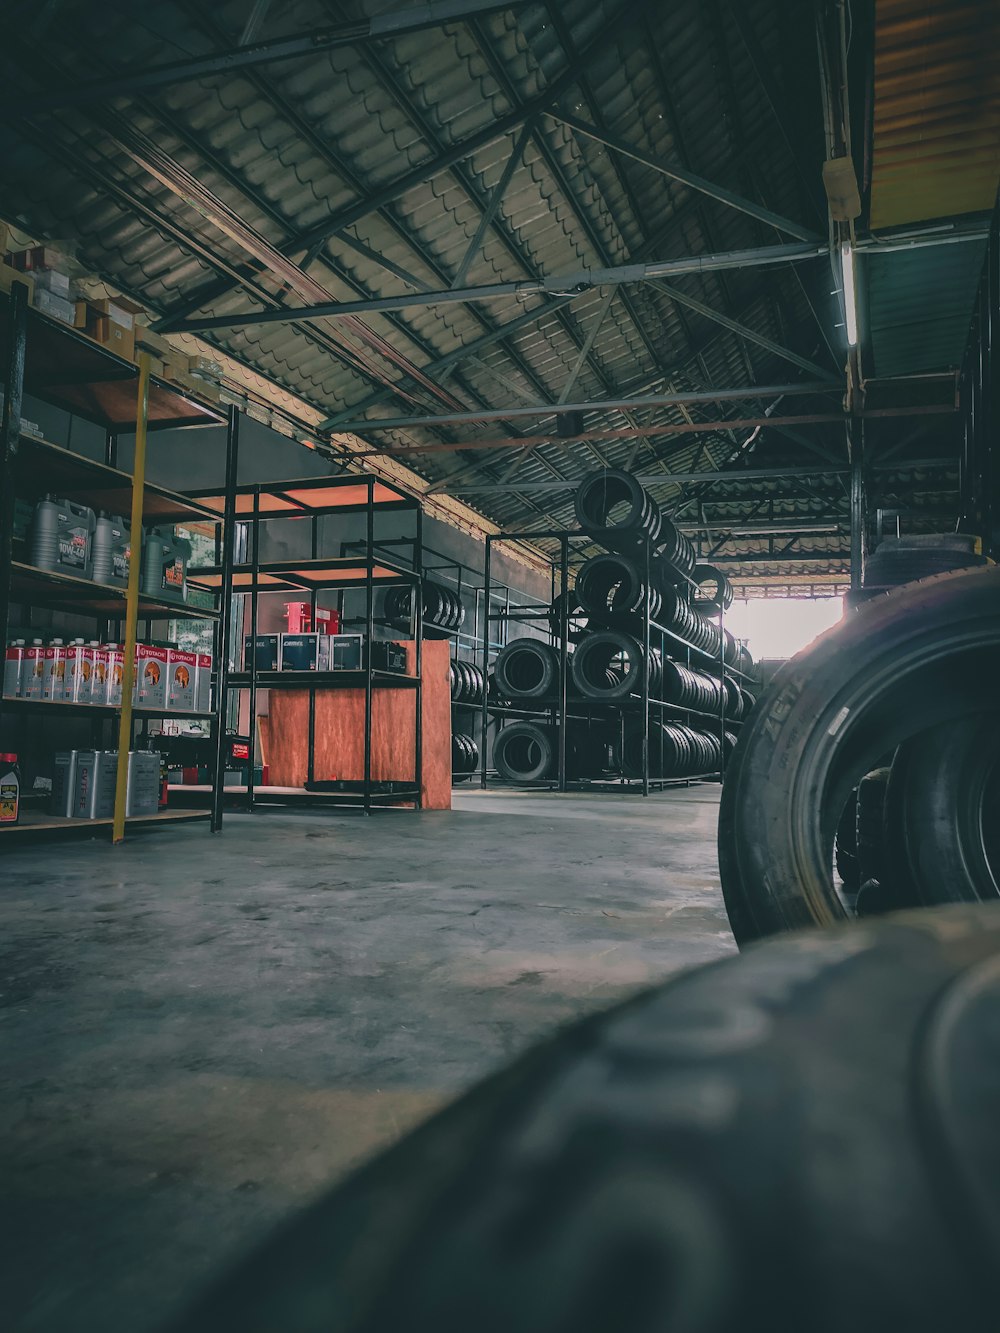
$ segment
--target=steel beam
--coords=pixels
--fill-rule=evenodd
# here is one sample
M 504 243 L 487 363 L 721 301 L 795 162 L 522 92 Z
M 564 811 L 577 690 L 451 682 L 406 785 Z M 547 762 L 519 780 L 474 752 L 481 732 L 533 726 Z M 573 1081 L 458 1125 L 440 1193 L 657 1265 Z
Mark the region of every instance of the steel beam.
M 603 144 L 607 147 L 718 201 L 747 214 L 785 233 L 806 241 L 821 243 L 823 239 L 813 230 L 782 216 L 677 165 L 649 155 L 619 137 L 561 111 L 547 109 L 546 114 L 578 133 Z
M 824 382 L 805 382 L 791 385 L 771 385 L 653 395 L 626 396 L 589 401 L 546 403 L 528 406 L 419 416 L 407 416 L 348 421 L 340 424 L 339 430 L 364 432 L 480 422 L 556 415 L 566 412 L 616 411 L 625 408 L 632 410 L 674 405 L 746 400 L 833 392 L 832 386 Z
M 826 255 L 826 248 L 808 244 L 789 244 L 613 267 L 584 269 L 539 278 L 433 291 L 407 293 L 361 301 L 334 301 L 262 311 L 235 311 L 223 315 L 173 323 L 171 331 L 193 333 L 211 329 L 337 318 L 358 314 L 379 313 L 455 303 L 485 302 L 513 297 L 522 298 L 539 295 L 578 296 L 600 287 L 648 282 L 661 277 L 706 273 L 711 271 L 790 263 Z M 778 353 L 829 378 L 828 372 L 782 348 Z M 710 310 L 657 282 L 656 286 L 675 299 L 692 303 L 704 313 Z M 753 335 L 772 351 L 779 346 Z M 483 216 L 483 222 L 493 221 L 488 210 Z M 473 246 L 477 249 L 481 236 L 477 231 Z M 714 311 L 710 316 L 724 322 Z
M 770 426 L 843 423 L 843 413 L 812 413 L 786 417 L 768 416 L 679 423 L 669 422 L 656 425 L 593 429 L 567 438 L 547 434 L 490 439 L 476 439 L 454 442 L 438 442 L 395 448 L 380 448 L 357 453 L 354 457 L 384 456 L 404 457 L 413 454 L 454 451 L 523 448 L 543 444 L 566 447 L 606 439 L 622 439 L 655 435 L 676 435 L 718 432 L 724 430 L 755 428 L 762 429 Z M 909 416 L 929 409 L 882 409 L 862 416 Z M 954 410 L 942 408 L 941 412 Z
M 789 464 L 772 467 L 710 470 L 667 473 L 635 473 L 635 479 L 644 486 L 702 483 L 718 483 L 729 484 L 744 481 L 770 480 L 791 477 L 849 477 L 849 467 L 798 466 Z M 530 482 L 513 485 L 489 481 L 464 483 L 451 486 L 445 480 L 434 489 L 452 493 L 541 492 L 555 492 L 575 490 L 581 478 L 572 481 Z M 952 458 L 930 458 L 883 468 L 876 466 L 873 471 L 895 472 L 957 470 L 958 461 Z
M 572 86 L 578 76 L 579 66 L 571 66 L 534 98 L 521 103 L 517 109 L 491 122 L 481 130 L 435 154 L 428 160 L 407 171 L 375 192 L 364 196 L 310 229 L 289 237 L 279 248 L 284 255 L 304 255 L 364 217 L 394 202 L 415 186 L 422 184 L 519 128 L 533 115 L 543 110 Z M 212 304 L 232 289 L 233 283 L 220 283 L 205 287 L 172 309 L 155 327 L 158 332 L 170 332 L 176 324 L 204 306 Z M 634 11 L 636 7 L 631 0 L 594 34 L 582 58 L 601 48 L 607 34 L 620 25 L 626 12 Z
M 149 89 L 193 81 L 269 63 L 312 56 L 319 52 L 398 37 L 477 15 L 520 7 L 527 0 L 428 0 L 424 4 L 376 15 L 368 19 L 320 28 L 258 42 L 247 43 L 208 55 L 160 64 L 125 75 L 93 80 L 48 96 L 0 104 L 4 113 L 34 114 L 126 96 Z
M 458 267 L 451 285 L 453 291 L 461 288 L 473 260 L 479 251 L 486 233 L 492 224 L 499 206 L 505 195 L 514 173 L 522 159 L 525 147 L 535 128 L 536 118 L 532 116 L 522 127 L 502 174 L 492 193 L 488 203 L 482 214 L 480 222 Z
M 796 365 L 819 378 L 838 383 L 842 382 L 831 371 L 802 356 L 695 298 L 659 280 L 653 280 L 652 285 L 674 301 L 687 306 L 705 317 L 771 352 L 775 355 Z

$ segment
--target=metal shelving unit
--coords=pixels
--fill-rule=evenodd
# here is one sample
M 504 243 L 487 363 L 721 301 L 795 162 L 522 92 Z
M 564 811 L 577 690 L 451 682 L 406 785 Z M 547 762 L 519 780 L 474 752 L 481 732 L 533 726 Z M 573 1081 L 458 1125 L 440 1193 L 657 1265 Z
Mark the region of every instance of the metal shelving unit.
M 552 594 L 568 592 L 573 566 L 585 559 L 576 545 L 594 545 L 594 538 L 583 530 L 555 529 L 543 531 L 509 531 L 486 537 L 485 582 L 486 622 L 485 644 L 490 640 L 488 624 L 545 621 L 559 653 L 559 692 L 550 698 L 515 703 L 491 701 L 486 697 L 479 708 L 484 739 L 492 718 L 543 719 L 558 730 L 558 775 L 532 784 L 548 790 L 640 790 L 645 797 L 652 791 L 708 779 L 721 781 L 725 767 L 725 732 L 742 724 L 726 716 L 725 692 L 718 712 L 707 713 L 650 695 L 648 671 L 642 671 L 642 691 L 617 701 L 569 697 L 570 620 L 567 596 L 560 597 L 561 618 L 558 627 L 553 627 L 551 609 L 512 607 L 508 601 L 502 611 L 492 611 L 491 555 L 493 541 L 553 539 L 559 542 L 559 556 L 552 561 Z M 567 771 L 567 722 L 618 721 L 623 728 L 627 717 L 642 717 L 643 771 L 641 778 L 569 779 Z M 710 723 L 717 728 L 722 751 L 720 772 L 679 778 L 651 778 L 650 773 L 649 730 L 651 713 L 678 721 Z M 646 662 L 652 649 L 688 667 L 712 672 L 723 680 L 728 676 L 738 683 L 753 684 L 753 678 L 725 661 L 724 611 L 719 613 L 720 653 L 708 652 L 650 616 L 651 549 L 647 541 L 643 549 L 645 599 L 642 610 L 634 614 L 639 628 L 627 631 L 640 641 Z M 486 743 L 481 749 L 480 784 L 484 789 L 492 782 L 512 786 L 488 770 Z M 485 645 L 481 656 L 484 676 L 488 671 L 489 651 Z M 691 599 L 697 585 L 680 575 Z
M 134 365 L 73 329 L 29 308 L 26 286 L 14 282 L 10 295 L 0 297 L 0 360 L 3 370 L 4 403 L 0 436 L 0 645 L 7 642 L 12 606 L 22 607 L 27 622 L 34 607 L 82 617 L 104 626 L 106 636 L 127 645 L 122 706 L 0 698 L 0 730 L 19 731 L 16 742 L 3 747 L 25 752 L 28 725 L 38 717 L 91 718 L 91 742 L 100 748 L 106 725 L 112 726 L 111 746 L 125 757 L 133 743 L 133 722 L 158 717 L 211 721 L 218 731 L 218 711 L 178 713 L 134 707 L 130 698 L 138 621 L 202 618 L 213 622 L 217 650 L 221 624 L 218 611 L 178 601 L 151 598 L 139 591 L 140 558 L 133 561 L 134 577 L 127 588 L 106 586 L 14 559 L 14 499 L 36 500 L 45 493 L 63 494 L 96 509 L 131 515 L 133 532 L 138 524 L 201 523 L 218 517 L 189 498 L 145 480 L 146 437 L 157 430 L 222 424 L 226 419 L 218 410 L 150 374 L 148 357 Z M 125 817 L 127 759 L 119 764 L 114 818 L 106 820 L 58 819 L 38 812 L 26 797 L 19 824 L 0 828 L 0 837 L 89 836 L 109 830 L 117 843 L 128 829 L 209 816 L 207 811 L 165 811 L 153 816 Z M 89 458 L 21 430 L 21 409 L 25 392 L 104 429 L 104 461 Z M 118 468 L 118 435 L 136 434 L 134 472 Z
M 260 594 L 290 591 L 308 594 L 314 617 L 320 591 L 360 589 L 365 593 L 365 646 L 362 670 L 260 672 L 252 652 L 248 671 L 230 668 L 228 646 L 220 661 L 220 692 L 225 699 L 230 691 L 247 691 L 251 734 L 255 725 L 257 690 L 309 690 L 308 783 L 303 790 L 256 786 L 251 761 L 246 788 L 223 788 L 220 764 L 213 796 L 214 824 L 220 825 L 226 794 L 250 812 L 259 804 L 328 806 L 360 805 L 365 813 L 382 804 L 421 804 L 422 766 L 422 634 L 421 575 L 422 511 L 418 500 L 373 477 L 341 476 L 239 486 L 234 482 L 223 492 L 192 497 L 218 515 L 228 514 L 246 526 L 242 547 L 250 556 L 236 563 L 231 542 L 218 565 L 189 569 L 190 585 L 222 593 L 224 600 L 238 593 L 250 597 L 249 639 L 257 644 Z M 355 789 L 318 790 L 315 768 L 316 691 L 362 688 L 365 692 L 364 735 L 364 775 Z M 372 778 L 372 717 L 374 692 L 387 689 L 412 691 L 415 699 L 414 780 L 404 784 L 386 784 Z M 374 641 L 376 589 L 400 585 L 414 588 L 412 635 L 414 641 L 415 674 L 407 675 L 375 669 L 368 646 Z M 277 561 L 260 560 L 261 524 L 276 520 L 300 519 L 309 525 L 309 557 Z M 362 552 L 330 557 L 320 554 L 320 519 L 355 514 L 365 516 L 366 535 Z M 382 555 L 374 533 L 376 516 L 401 512 L 415 514 L 416 536 L 405 541 L 412 548 L 410 565 Z

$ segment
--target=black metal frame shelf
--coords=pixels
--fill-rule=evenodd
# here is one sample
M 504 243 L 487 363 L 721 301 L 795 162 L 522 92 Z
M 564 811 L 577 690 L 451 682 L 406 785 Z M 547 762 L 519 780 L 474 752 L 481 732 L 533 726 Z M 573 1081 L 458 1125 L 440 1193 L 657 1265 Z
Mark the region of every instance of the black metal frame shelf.
M 22 359 L 24 391 L 78 417 L 100 426 L 112 435 L 134 430 L 137 420 L 135 385 L 139 367 L 76 329 L 28 307 L 26 320 L 27 342 Z M 225 424 L 225 412 L 201 401 L 184 389 L 151 375 L 150 379 L 147 424 L 147 431 Z M 12 297 L 0 294 L 0 364 L 9 362 L 13 345 L 9 321 L 1 318 Z
M 560 624 L 554 627 L 551 609 L 506 606 L 502 611 L 491 611 L 492 597 L 491 568 L 493 542 L 550 539 L 559 542 L 558 555 L 552 558 L 552 588 L 555 601 L 557 568 L 559 594 L 569 593 L 571 563 L 588 558 L 583 550 L 574 550 L 573 543 L 600 548 L 600 536 L 577 529 L 549 529 L 542 531 L 506 531 L 486 537 L 485 590 L 487 622 L 546 621 L 559 653 L 559 694 L 551 699 L 497 702 L 485 698 L 480 706 L 484 743 L 481 748 L 480 785 L 485 789 L 491 780 L 485 738 L 491 717 L 546 718 L 558 731 L 558 776 L 539 783 L 559 791 L 578 790 L 581 784 L 592 789 L 602 783 L 639 785 L 644 796 L 663 787 L 714 778 L 721 781 L 725 768 L 725 731 L 740 722 L 726 718 L 726 692 L 722 690 L 719 711 L 710 713 L 650 696 L 648 672 L 643 671 L 642 692 L 622 699 L 582 699 L 571 696 L 568 687 L 572 619 L 567 596 L 560 596 Z M 596 716 L 624 719 L 628 716 L 642 718 L 643 772 L 641 778 L 570 779 L 567 768 L 566 737 L 568 721 L 590 721 Z M 650 777 L 650 711 L 681 720 L 705 720 L 717 726 L 721 750 L 720 773 L 679 778 Z M 650 589 L 652 585 L 652 549 L 647 539 L 639 555 L 644 577 L 644 607 L 631 618 L 628 632 L 640 641 L 647 663 L 654 647 L 662 654 L 695 669 L 710 670 L 719 680 L 750 681 L 754 679 L 725 661 L 725 611 L 718 612 L 720 643 L 717 655 L 702 648 L 650 617 Z M 678 570 L 678 586 L 685 586 L 692 600 L 699 585 Z M 488 654 L 484 649 L 482 664 L 485 678 L 488 668 Z
M 34 469 L 44 469 L 44 475 L 32 486 L 30 476 L 18 476 L 15 487 L 21 492 L 30 489 L 39 495 L 46 492 L 69 493 L 92 508 L 120 514 L 131 502 L 132 475 L 104 462 L 88 458 L 53 442 L 21 432 L 17 460 L 19 470 L 25 464 Z M 218 521 L 218 514 L 181 494 L 148 481 L 144 483 L 143 518 L 159 523 L 200 524 Z
M 331 671 L 256 671 L 257 689 L 301 689 L 306 688 L 339 689 L 355 689 L 364 686 L 367 672 L 363 669 L 340 669 Z M 383 689 L 399 689 L 416 688 L 418 677 L 400 672 L 391 672 L 376 668 L 372 673 L 373 688 Z M 250 688 L 252 673 L 244 672 L 230 673 L 228 683 L 231 688 Z
M 261 595 L 294 590 L 308 594 L 315 624 L 318 593 L 328 590 L 365 589 L 365 645 L 374 641 L 374 600 L 376 588 L 403 585 L 415 588 L 411 639 L 415 642 L 414 674 L 395 673 L 373 668 L 371 651 L 365 651 L 361 670 L 260 672 L 252 653 L 249 671 L 230 669 L 228 651 L 220 661 L 220 697 L 227 698 L 230 691 L 249 691 L 249 720 L 253 736 L 258 689 L 303 689 L 309 691 L 308 783 L 315 782 L 316 690 L 365 688 L 364 773 L 360 791 L 290 792 L 282 788 L 259 797 L 250 763 L 243 807 L 251 811 L 259 804 L 302 804 L 306 794 L 315 805 L 360 804 L 366 813 L 385 800 L 372 776 L 372 721 L 374 692 L 383 689 L 409 689 L 415 696 L 414 779 L 406 794 L 392 793 L 392 804 L 410 803 L 420 809 L 422 781 L 422 660 L 421 551 L 423 516 L 419 500 L 372 476 L 345 475 L 236 486 L 235 468 L 223 495 L 201 493 L 190 498 L 233 519 L 234 523 L 246 524 L 250 559 L 235 563 L 233 541 L 226 546 L 221 564 L 188 570 L 192 587 L 219 588 L 228 607 L 234 594 L 250 595 L 250 642 L 256 645 L 259 629 L 259 599 Z M 260 528 L 265 522 L 301 518 L 309 523 L 309 555 L 298 560 L 260 561 Z M 415 514 L 412 567 L 376 557 L 375 516 L 406 511 Z M 319 518 L 364 513 L 367 529 L 362 556 L 320 556 Z M 214 793 L 216 820 L 221 822 L 224 796 L 235 789 L 227 788 Z
M 227 424 L 227 458 L 232 452 L 238 429 L 235 408 L 225 414 L 150 374 L 148 358 L 136 366 L 78 332 L 28 307 L 27 285 L 15 282 L 9 295 L 0 297 L 0 359 L 5 392 L 0 437 L 0 644 L 6 644 L 12 604 L 20 607 L 27 627 L 34 607 L 103 622 L 108 637 L 130 643 L 139 622 L 201 619 L 212 623 L 216 660 L 225 634 L 221 612 L 213 608 L 129 593 L 126 588 L 104 585 L 14 559 L 14 494 L 30 499 L 53 491 L 110 512 L 159 523 L 218 524 L 218 514 L 183 495 L 145 480 L 146 434 L 159 429 Z M 17 728 L 19 754 L 30 723 L 39 717 L 90 718 L 92 743 L 99 744 L 109 722 L 114 730 L 113 748 L 132 749 L 134 722 L 158 718 L 209 722 L 222 750 L 219 710 L 175 712 L 134 706 L 0 698 L 0 721 Z M 21 410 L 24 392 L 105 429 L 105 461 L 92 459 L 22 430 Z M 171 822 L 172 811 L 146 817 L 124 816 L 123 769 L 119 769 L 115 820 L 43 819 L 26 807 L 24 823 L 5 826 L 2 834 L 93 836 L 96 829 L 113 828 L 116 840 L 128 829 Z M 115 466 L 118 433 L 136 431 L 136 476 Z M 211 817 L 206 810 L 182 813 L 185 820 Z

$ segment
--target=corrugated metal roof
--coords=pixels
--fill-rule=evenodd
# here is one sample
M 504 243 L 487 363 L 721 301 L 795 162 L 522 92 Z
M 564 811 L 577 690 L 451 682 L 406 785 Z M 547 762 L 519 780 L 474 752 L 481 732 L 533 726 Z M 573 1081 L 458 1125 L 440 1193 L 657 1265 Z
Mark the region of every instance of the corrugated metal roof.
M 824 229 L 747 49 L 722 0 L 680 0 L 670 6 L 606 0 L 556 0 L 490 13 L 364 46 L 344 47 L 75 107 L 11 124 L 0 145 L 6 208 L 36 234 L 73 239 L 83 265 L 160 316 L 195 308 L 216 315 L 302 301 L 259 257 L 269 247 L 303 264 L 295 289 L 310 281 L 339 301 L 450 287 L 516 146 L 524 150 L 464 279 L 469 284 L 505 282 L 654 258 L 662 259 L 774 243 L 775 229 L 566 127 L 558 112 L 588 121 L 647 155 L 688 169 L 783 215 Z M 310 426 L 325 417 L 391 414 L 447 399 L 470 409 L 557 401 L 575 373 L 573 397 L 584 401 L 638 390 L 741 386 L 798 379 L 801 369 L 647 285 L 619 289 L 609 307 L 600 288 L 549 306 L 536 296 L 367 314 L 361 319 L 233 327 L 210 335 L 214 346 L 302 403 Z M 369 435 L 388 446 L 509 436 L 510 448 L 428 453 L 405 459 L 413 476 L 436 486 L 467 474 L 491 483 L 566 480 L 564 492 L 491 492 L 467 498 L 501 527 L 572 522 L 571 486 L 597 465 L 664 471 L 654 495 L 670 508 L 682 498 L 669 473 L 723 466 L 748 436 L 747 430 L 568 446 L 559 441 L 515 453 L 517 437 L 538 427 L 497 423 L 472 427 L 413 428 Z M 173 0 L 138 11 L 77 0 L 29 48 L 15 32 L 0 55 L 9 88 L 38 92 L 236 45 L 247 16 L 246 0 Z M 837 373 L 843 337 L 829 326 L 829 269 L 819 260 L 798 268 L 747 269 L 675 279 L 675 288 Z M 779 0 L 743 0 L 742 11 L 779 92 L 815 52 L 811 18 Z M 270 9 L 260 39 L 399 8 L 402 3 L 295 0 Z M 492 128 L 562 80 L 565 89 L 522 141 L 520 123 L 491 139 Z M 701 409 L 658 408 L 637 414 L 643 425 L 716 417 L 711 404 Z M 806 142 L 815 134 L 817 173 L 822 154 L 818 100 L 791 108 Z M 785 437 L 764 430 L 753 444 L 755 463 L 797 452 Z M 154 151 L 185 168 L 203 196 L 150 169 Z M 252 249 L 219 219 L 227 211 L 253 230 L 261 245 Z M 421 170 L 476 134 L 485 141 L 437 170 Z M 812 427 L 810 437 L 840 457 L 843 433 Z M 889 329 L 894 293 L 876 288 L 870 300 Z M 769 488 L 737 482 L 751 507 Z M 303 259 L 305 233 L 328 229 Z M 620 411 L 601 418 L 612 428 L 626 423 Z M 600 320 L 588 357 L 580 350 Z
M 869 331 L 875 375 L 884 378 L 960 367 L 968 336 L 970 318 L 985 255 L 985 242 L 967 242 L 926 249 L 878 254 L 877 250 L 865 253 L 867 327 Z
M 870 221 L 874 230 L 922 220 L 990 210 L 1000 181 L 1000 64 L 995 57 L 1000 45 L 1000 6 L 993 0 L 876 0 L 875 21 L 873 148 Z

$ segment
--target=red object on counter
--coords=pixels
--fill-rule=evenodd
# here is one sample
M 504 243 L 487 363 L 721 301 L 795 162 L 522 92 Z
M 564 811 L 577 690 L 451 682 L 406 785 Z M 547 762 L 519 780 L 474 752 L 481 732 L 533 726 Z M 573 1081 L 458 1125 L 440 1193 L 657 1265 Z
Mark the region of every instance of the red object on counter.
M 317 608 L 315 614 L 315 627 L 313 623 L 313 615 L 310 603 L 306 602 L 286 602 L 285 614 L 288 634 L 310 633 L 314 631 L 326 634 L 338 633 L 340 624 L 339 611 L 325 608 Z

